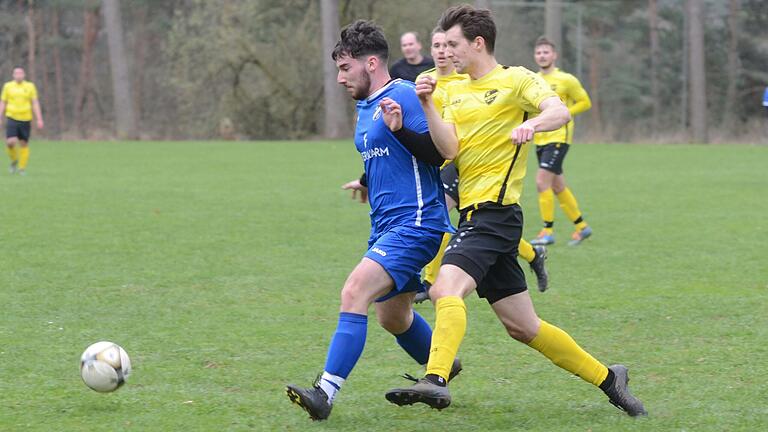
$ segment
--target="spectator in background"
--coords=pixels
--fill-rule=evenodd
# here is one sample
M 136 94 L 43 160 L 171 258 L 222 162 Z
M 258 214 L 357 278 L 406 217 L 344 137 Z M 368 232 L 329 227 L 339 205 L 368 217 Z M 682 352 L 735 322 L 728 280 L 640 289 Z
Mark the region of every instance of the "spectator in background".
M 434 62 L 432 58 L 428 56 L 423 56 L 421 52 L 422 47 L 420 43 L 416 32 L 406 32 L 401 37 L 400 41 L 403 58 L 395 62 L 390 68 L 390 74 L 393 79 L 399 78 L 414 82 L 419 74 L 434 67 Z
M 768 112 L 768 87 L 767 85 L 764 92 L 762 105 L 765 107 L 767 114 Z

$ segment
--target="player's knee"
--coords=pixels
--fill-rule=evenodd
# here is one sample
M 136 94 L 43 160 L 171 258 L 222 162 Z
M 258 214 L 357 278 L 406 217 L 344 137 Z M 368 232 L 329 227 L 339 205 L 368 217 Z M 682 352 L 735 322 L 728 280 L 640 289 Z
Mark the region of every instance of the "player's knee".
M 348 311 L 362 307 L 367 307 L 369 302 L 360 279 L 353 276 L 350 276 L 346 282 L 341 292 L 341 302 L 342 310 Z
M 403 333 L 408 330 L 409 326 L 408 318 L 411 316 L 410 308 L 402 311 L 388 311 L 384 313 L 377 314 L 377 319 L 381 327 L 390 333 L 396 335 Z
M 535 325 L 528 325 L 528 323 L 522 323 L 513 321 L 505 320 L 503 324 L 509 336 L 518 341 L 528 344 L 534 339 L 536 335 L 537 329 Z

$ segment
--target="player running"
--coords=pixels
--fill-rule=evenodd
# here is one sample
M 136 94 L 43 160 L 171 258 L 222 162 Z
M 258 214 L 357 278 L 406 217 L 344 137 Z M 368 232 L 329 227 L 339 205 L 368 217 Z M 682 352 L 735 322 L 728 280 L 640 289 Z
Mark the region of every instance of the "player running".
M 360 262 L 348 277 L 341 291 L 341 310 L 337 328 L 331 340 L 323 373 L 310 389 L 288 384 L 286 391 L 290 399 L 307 411 L 313 420 L 326 419 L 330 414 L 334 398 L 361 355 L 366 339 L 368 307 L 374 302 L 379 324 L 396 337 L 397 343 L 419 364 L 425 365 L 428 359 L 432 332 L 426 321 L 412 309 L 413 298 L 416 292 L 423 289 L 419 275 L 421 268 L 431 260 L 437 252 L 443 233 L 453 231 L 445 207 L 443 191 L 439 176 L 439 167 L 444 161 L 432 144 L 425 117 L 412 83 L 401 80 L 391 80 L 387 69 L 388 45 L 380 28 L 370 21 L 357 21 L 343 29 L 332 55 L 339 70 L 337 79 L 357 102 L 357 120 L 354 142 L 363 160 L 368 181 L 371 210 L 371 234 L 368 244 L 369 248 Z M 460 370 L 460 364 L 455 360 L 450 376 L 455 376 Z
M 0 95 L 0 122 L 5 114 L 6 120 L 6 151 L 11 161 L 9 170 L 11 174 L 19 173 L 21 175 L 25 175 L 29 157 L 29 139 L 31 135 L 31 122 L 34 114 L 38 129 L 42 129 L 44 125 L 36 88 L 33 83 L 25 80 L 25 72 L 23 68 L 17 66 L 13 71 L 13 79 L 3 85 Z
M 522 67 L 499 66 L 494 56 L 496 29 L 490 11 L 463 5 L 450 8 L 441 16 L 440 25 L 446 32 L 448 53 L 458 72 L 469 74 L 470 80 L 453 83 L 447 87 L 448 99 L 443 117 L 433 103 L 434 79 L 422 78 L 417 82 L 416 89 L 428 120 L 429 130 L 439 151 L 446 159 L 454 159 L 462 179 L 459 190 L 462 206 L 458 231 L 451 240 L 431 294 L 436 304 L 436 323 L 425 377 L 409 388 L 394 389 L 385 394 L 391 403 L 406 405 L 421 402 L 439 410 L 450 405 L 451 396 L 447 386 L 451 365 L 466 331 L 467 319 L 464 297 L 474 291 L 487 300 L 510 336 L 540 352 L 554 363 L 604 391 L 612 403 L 632 416 L 647 414 L 642 403 L 629 392 L 627 367 L 620 365 L 606 367 L 584 350 L 563 330 L 540 319 L 536 313 L 526 286 L 524 274 L 515 257 L 522 229 L 522 212 L 518 202 L 525 173 L 529 143 L 536 132 L 557 130 L 570 120 L 568 109 L 540 76 Z
M 577 245 L 592 235 L 592 230 L 584 220 L 575 197 L 567 185 L 563 173 L 563 162 L 573 140 L 574 121 L 572 120 L 556 131 L 537 133 L 534 138 L 539 166 L 536 178 L 540 211 L 544 226 L 537 238 L 530 242 L 536 245 L 549 245 L 555 242 L 553 229 L 554 221 L 554 199 L 556 195 L 565 214 L 574 223 L 576 228 L 569 245 Z M 535 60 L 540 68 L 539 73 L 566 105 L 572 117 L 591 109 L 590 98 L 576 77 L 560 70 L 556 66 L 557 54 L 554 43 L 541 36 L 535 43 L 534 54 Z

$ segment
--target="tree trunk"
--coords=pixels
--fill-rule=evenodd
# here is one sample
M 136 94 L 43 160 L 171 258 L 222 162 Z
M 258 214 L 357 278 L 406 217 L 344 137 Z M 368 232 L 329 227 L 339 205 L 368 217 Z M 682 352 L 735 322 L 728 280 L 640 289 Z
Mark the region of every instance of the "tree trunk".
M 66 124 L 64 99 L 63 80 L 63 75 L 60 48 L 60 35 L 59 31 L 60 23 L 60 12 L 58 6 L 52 8 L 51 28 L 52 36 L 54 42 L 53 47 L 53 54 L 56 95 L 57 125 L 59 135 L 63 132 Z
M 41 108 L 44 112 L 48 104 L 50 92 L 50 84 L 48 64 L 45 47 L 45 39 L 46 32 L 41 30 L 38 40 L 37 58 L 40 73 L 41 89 L 39 97 Z M 45 29 L 45 9 L 38 11 L 34 25 L 39 29 Z
M 339 35 L 339 12 L 337 0 L 321 0 L 322 40 L 322 59 L 324 78 L 323 82 L 324 98 L 324 133 L 327 138 L 338 138 L 344 135 L 349 130 L 347 113 L 345 107 L 345 96 L 340 85 L 336 82 L 337 70 L 331 58 L 331 54 Z
M 689 39 L 690 47 L 689 51 L 690 117 L 691 121 L 690 130 L 690 136 L 694 142 L 703 143 L 708 143 L 707 116 L 706 80 L 705 65 L 703 15 L 703 4 L 698 0 L 687 0 L 686 9 L 689 25 Z
M 740 25 L 739 18 L 741 10 L 740 0 L 729 0 L 729 7 L 728 26 L 729 32 L 727 64 L 728 81 L 725 98 L 725 104 L 722 123 L 726 130 L 732 130 L 735 125 L 735 112 L 737 104 L 737 94 L 738 86 L 741 76 L 741 63 L 739 53 Z
M 37 37 L 35 25 L 35 13 L 34 0 L 28 0 L 28 7 L 27 14 L 25 18 L 25 22 L 27 30 L 28 42 L 28 62 L 27 64 L 28 80 L 33 82 L 37 79 L 36 68 L 36 47 Z
M 88 102 L 88 95 L 92 86 L 91 82 L 93 75 L 93 53 L 96 40 L 98 35 L 99 19 L 99 8 L 87 8 L 84 12 L 83 40 L 79 78 L 76 93 L 74 108 L 74 121 L 81 135 L 85 138 L 86 130 L 84 119 L 86 116 L 86 108 L 90 105 Z
M 133 94 L 131 90 L 132 84 L 126 56 L 119 0 L 102 0 L 102 7 L 103 17 L 108 41 L 110 66 L 112 78 L 113 100 L 113 106 L 115 118 L 116 134 L 119 139 L 135 139 L 137 130 L 134 114 Z
M 559 53 L 559 57 L 563 59 L 564 48 L 562 45 L 562 5 L 560 0 L 546 0 L 545 5 L 545 34 L 548 39 L 554 43 Z
M 590 111 L 591 121 L 590 130 L 590 134 L 593 139 L 604 137 L 603 128 L 601 106 L 599 87 L 602 73 L 601 66 L 601 53 L 600 40 L 603 35 L 603 24 L 595 20 L 589 24 L 589 71 L 590 93 L 592 104 Z
M 659 128 L 661 105 L 661 98 L 658 78 L 659 60 L 658 14 L 657 4 L 657 0 L 649 0 L 648 9 L 649 39 L 650 37 L 650 80 L 652 104 L 652 134 L 657 134 Z
M 146 63 L 146 52 L 150 37 L 146 24 L 147 16 L 147 4 L 138 7 L 136 14 L 135 20 L 138 24 L 135 33 L 134 57 L 133 80 L 134 78 L 133 87 L 134 117 L 137 125 L 142 123 L 143 104 L 144 70 Z

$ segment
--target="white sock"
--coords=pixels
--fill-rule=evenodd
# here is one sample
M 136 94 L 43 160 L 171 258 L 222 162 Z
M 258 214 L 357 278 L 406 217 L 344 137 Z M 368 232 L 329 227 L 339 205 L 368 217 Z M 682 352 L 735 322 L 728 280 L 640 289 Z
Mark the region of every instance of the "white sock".
M 335 375 L 330 374 L 324 371 L 318 383 L 320 388 L 325 392 L 328 397 L 328 403 L 332 404 L 335 398 L 337 393 L 345 381 L 345 379 Z

